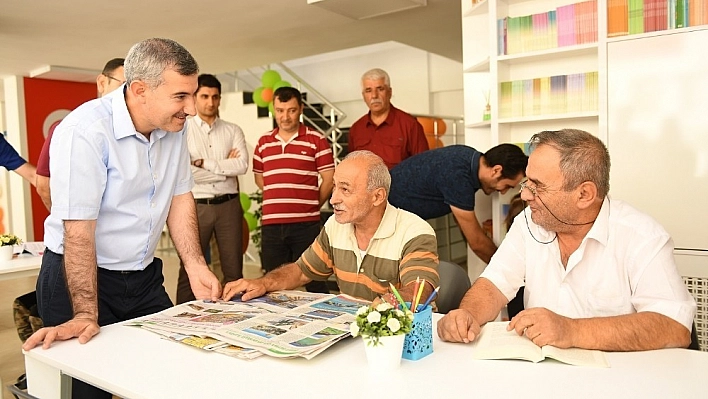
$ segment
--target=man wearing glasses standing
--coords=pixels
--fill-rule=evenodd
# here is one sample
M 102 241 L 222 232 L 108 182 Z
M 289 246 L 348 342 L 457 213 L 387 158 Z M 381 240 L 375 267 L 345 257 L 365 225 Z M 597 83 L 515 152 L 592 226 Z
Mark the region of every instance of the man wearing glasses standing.
M 522 184 L 521 198 L 529 204 L 514 224 L 486 269 L 461 301 L 460 308 L 449 313 L 438 324 L 438 335 L 447 342 L 472 342 L 479 336 L 481 326 L 494 319 L 525 281 L 525 309 L 512 318 L 507 329 L 526 336 L 539 346 L 552 345 L 561 348 L 571 347 L 609 351 L 636 351 L 689 346 L 696 304 L 684 284 L 675 264 L 671 237 L 654 219 L 623 202 L 609 197 L 610 156 L 601 140 L 579 129 L 539 132 L 531 138 L 532 152 L 526 169 L 527 181 Z
M 97 76 L 96 80 L 98 97 L 102 97 L 106 95 L 121 86 L 125 83 L 124 68 L 124 58 L 115 58 L 107 62 L 102 72 Z M 43 145 L 37 164 L 36 188 L 38 193 L 47 209 L 51 212 L 50 180 L 49 161 L 49 148 L 53 133 L 54 131 L 50 132 Z

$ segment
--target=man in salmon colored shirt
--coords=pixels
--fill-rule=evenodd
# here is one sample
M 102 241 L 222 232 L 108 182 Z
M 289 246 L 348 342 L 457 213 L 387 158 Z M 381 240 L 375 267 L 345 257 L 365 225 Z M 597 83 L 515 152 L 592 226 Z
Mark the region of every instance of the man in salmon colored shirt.
M 352 125 L 349 132 L 348 151 L 369 150 L 382 158 L 389 170 L 405 159 L 422 152 L 427 151 L 429 147 L 422 127 L 415 118 L 405 112 L 398 109 L 391 104 L 392 90 L 389 76 L 384 70 L 376 68 L 368 71 L 362 76 L 362 96 L 370 111 Z

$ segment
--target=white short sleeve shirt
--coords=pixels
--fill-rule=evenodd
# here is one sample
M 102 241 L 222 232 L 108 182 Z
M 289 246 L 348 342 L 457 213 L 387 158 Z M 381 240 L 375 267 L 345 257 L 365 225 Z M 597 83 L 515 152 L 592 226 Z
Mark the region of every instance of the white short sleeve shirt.
M 509 299 L 514 297 L 519 287 L 525 284 L 524 299 L 525 308 L 543 307 L 566 317 L 581 318 L 612 316 L 648 311 L 659 313 L 673 319 L 691 329 L 696 309 L 695 301 L 686 288 L 675 264 L 672 238 L 655 220 L 624 202 L 607 197 L 604 201 L 597 219 L 577 250 L 569 258 L 567 268 L 563 268 L 557 239 L 549 244 L 540 244 L 530 234 L 530 230 L 540 242 L 550 241 L 554 235 L 534 223 L 528 209 L 517 216 L 509 232 L 481 277 L 487 278 Z

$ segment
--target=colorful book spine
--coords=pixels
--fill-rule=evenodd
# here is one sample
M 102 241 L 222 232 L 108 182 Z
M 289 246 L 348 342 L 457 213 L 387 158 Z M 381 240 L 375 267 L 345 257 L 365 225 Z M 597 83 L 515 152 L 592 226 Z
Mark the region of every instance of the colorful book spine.
M 644 33 L 644 5 L 643 0 L 628 0 L 628 28 L 629 34 L 635 34 Z
M 598 100 L 597 72 L 587 72 L 574 74 L 501 82 L 500 87 L 500 101 L 499 106 L 500 118 L 514 118 L 558 114 L 597 111 Z
M 629 34 L 628 19 L 628 7 L 627 0 L 608 0 L 608 37 L 613 37 L 625 35 Z

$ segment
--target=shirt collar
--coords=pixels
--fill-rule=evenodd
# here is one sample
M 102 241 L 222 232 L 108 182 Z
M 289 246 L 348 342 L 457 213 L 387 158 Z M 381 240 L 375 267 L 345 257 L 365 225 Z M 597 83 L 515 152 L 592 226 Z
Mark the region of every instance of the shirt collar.
M 480 163 L 480 159 L 481 153 L 475 150 L 475 151 L 472 157 L 470 165 L 472 172 L 471 174 L 473 187 L 482 187 L 479 179 Z
M 213 125 L 211 126 L 206 122 L 197 114 L 196 115 L 192 117 L 198 125 L 198 126 L 203 127 L 216 127 L 220 120 L 221 119 L 217 117 L 214 121 Z
M 606 246 L 608 242 L 609 232 L 610 204 L 609 196 L 606 196 L 603 201 L 600 211 L 597 216 L 595 221 L 586 236 L 586 239 L 593 239 Z
M 371 239 L 372 241 L 376 239 L 384 239 L 392 236 L 395 232 L 397 218 L 398 220 L 399 209 L 387 202 L 386 208 L 383 216 L 376 231 Z M 348 223 L 349 234 L 354 238 L 354 242 L 356 243 L 354 228 L 353 224 Z
M 390 106 L 389 111 L 387 117 L 381 124 L 393 125 L 395 117 L 395 112 L 398 110 L 391 103 Z M 368 119 L 367 124 L 373 125 L 376 126 L 373 122 L 371 116 L 371 111 L 369 111 L 367 115 L 368 115 Z
M 306 126 L 302 123 L 299 124 L 298 132 L 288 141 L 292 141 L 295 138 L 306 134 Z M 279 127 L 276 127 L 272 132 L 271 136 L 278 140 L 282 141 L 279 137 L 278 135 L 279 131 Z
M 127 107 L 126 98 L 126 94 L 127 86 L 123 84 L 122 88 L 115 90 L 102 98 L 106 101 L 110 101 L 113 115 L 112 120 L 114 135 L 117 140 L 131 136 L 142 137 L 143 140 L 145 137 L 136 130 Z M 165 136 L 167 132 L 161 129 L 157 129 L 151 132 L 150 139 L 153 142 Z
M 396 222 L 398 218 L 399 210 L 391 204 L 387 202 L 386 208 L 384 214 L 380 223 L 372 239 L 384 239 L 392 236 L 395 232 L 396 226 Z

